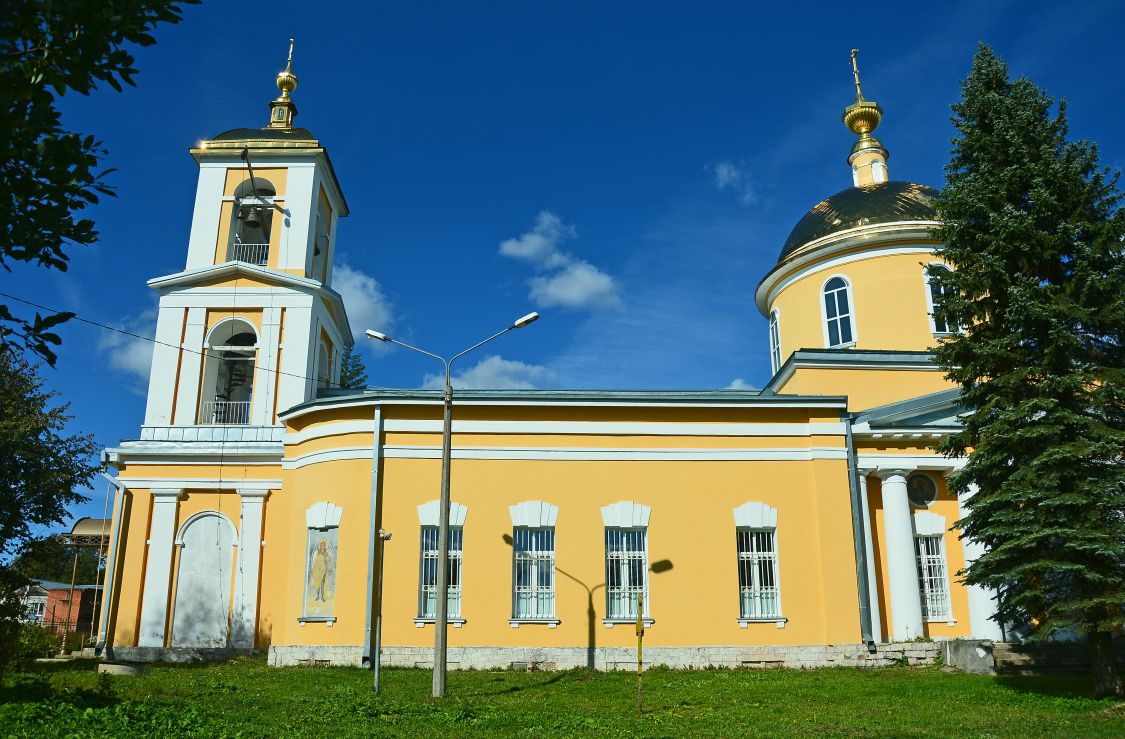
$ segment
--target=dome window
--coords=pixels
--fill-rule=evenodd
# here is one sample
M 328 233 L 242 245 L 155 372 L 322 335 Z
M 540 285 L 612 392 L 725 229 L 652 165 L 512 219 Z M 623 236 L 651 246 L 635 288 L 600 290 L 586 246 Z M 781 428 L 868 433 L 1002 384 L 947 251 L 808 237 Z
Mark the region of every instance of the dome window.
M 851 305 L 850 286 L 843 277 L 837 276 L 828 280 L 823 287 L 823 299 L 826 345 L 830 348 L 846 347 L 854 345 L 854 326 Z

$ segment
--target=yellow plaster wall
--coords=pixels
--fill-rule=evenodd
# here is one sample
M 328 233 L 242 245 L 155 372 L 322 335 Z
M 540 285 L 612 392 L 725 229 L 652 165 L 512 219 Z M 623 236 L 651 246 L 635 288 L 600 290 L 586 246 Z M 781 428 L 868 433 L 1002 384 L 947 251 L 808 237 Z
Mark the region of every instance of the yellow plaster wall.
M 276 194 L 280 196 L 285 194 L 287 182 L 287 168 L 255 168 L 255 177 L 268 180 L 276 189 Z M 246 168 L 231 168 L 227 170 L 224 191 L 224 195 L 233 196 L 238 186 L 250 177 Z
M 112 643 L 124 646 L 132 646 L 136 644 L 139 631 L 140 609 L 145 571 L 146 544 L 151 518 L 152 496 L 148 490 L 129 490 L 124 493 L 125 499 L 122 513 L 121 542 L 111 542 L 118 547 L 115 577 L 113 608 L 109 625 L 109 632 L 112 636 Z
M 941 370 L 893 370 L 853 369 L 822 367 L 796 368 L 790 378 L 776 389 L 780 393 L 823 395 L 847 395 L 849 410 L 854 412 L 948 389 L 957 385 L 945 379 Z
M 873 255 L 839 266 L 810 268 L 781 291 L 769 306 L 769 311 L 779 310 L 779 333 L 783 360 L 795 351 L 804 348 L 824 348 L 826 344 L 824 328 L 822 287 L 831 276 L 842 275 L 850 281 L 855 332 L 855 349 L 869 349 L 922 351 L 933 347 L 936 341 L 930 326 L 923 265 L 937 260 L 931 255 L 921 254 Z
M 795 644 L 858 640 L 855 569 L 849 521 L 846 466 L 843 461 L 809 463 L 747 462 L 710 463 L 676 462 L 589 462 L 454 460 L 454 501 L 469 507 L 464 536 L 463 628 L 451 630 L 450 645 L 590 646 L 628 646 L 635 639 L 629 626 L 604 627 L 604 529 L 600 507 L 624 499 L 653 506 L 649 535 L 649 562 L 671 560 L 672 570 L 650 574 L 651 613 L 656 622 L 645 641 L 653 645 L 768 643 Z M 387 549 L 383 607 L 385 643 L 423 646 L 432 642 L 432 627 L 415 627 L 420 537 L 417 505 L 437 498 L 440 466 L 437 460 L 390 459 L 384 462 L 382 525 L 396 536 Z M 526 500 L 540 500 L 558 505 L 556 602 L 561 624 L 554 630 L 538 624 L 511 629 L 511 547 L 503 538 L 513 530 L 508 507 Z M 739 629 L 734 508 L 748 501 L 762 501 L 779 509 L 779 555 L 783 608 L 790 621 L 783 630 L 770 623 Z M 588 614 L 591 590 L 595 617 L 592 632 Z

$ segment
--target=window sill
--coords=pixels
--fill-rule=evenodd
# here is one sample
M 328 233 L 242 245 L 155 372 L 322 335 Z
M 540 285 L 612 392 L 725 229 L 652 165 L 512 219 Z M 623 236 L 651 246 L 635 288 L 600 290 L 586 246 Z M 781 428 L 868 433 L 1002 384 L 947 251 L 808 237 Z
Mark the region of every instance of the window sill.
M 508 622 L 512 628 L 518 628 L 522 625 L 528 624 L 533 625 L 538 625 L 543 624 L 548 626 L 548 628 L 554 629 L 561 623 L 560 619 L 551 618 L 531 619 L 518 619 L 512 618 Z
M 827 346 L 826 348 L 831 349 L 848 349 L 855 348 L 857 344 L 856 340 L 849 342 L 840 344 Z
M 741 618 L 737 619 L 740 628 L 744 629 L 748 628 L 748 624 L 757 623 L 772 623 L 776 624 L 776 628 L 780 629 L 785 628 L 788 620 L 786 617 L 774 617 L 772 618 Z
M 417 628 L 422 628 L 426 625 L 435 623 L 437 619 L 431 618 L 414 618 L 413 621 Z M 447 622 L 455 628 L 461 628 L 466 623 L 466 619 L 458 617 L 447 617 Z
M 946 624 L 952 626 L 957 624 L 957 619 L 950 617 L 935 617 L 931 618 L 925 618 L 926 623 L 931 623 Z
M 635 625 L 638 619 L 634 618 L 626 618 L 620 619 L 614 618 L 610 619 L 608 618 L 601 621 L 606 628 L 613 628 L 616 624 L 631 625 Z M 646 628 L 651 626 L 655 623 L 653 618 L 649 617 L 642 617 L 642 623 Z
M 299 627 L 303 627 L 309 623 L 323 623 L 328 627 L 332 627 L 337 619 L 333 616 L 327 617 L 302 617 L 298 618 Z

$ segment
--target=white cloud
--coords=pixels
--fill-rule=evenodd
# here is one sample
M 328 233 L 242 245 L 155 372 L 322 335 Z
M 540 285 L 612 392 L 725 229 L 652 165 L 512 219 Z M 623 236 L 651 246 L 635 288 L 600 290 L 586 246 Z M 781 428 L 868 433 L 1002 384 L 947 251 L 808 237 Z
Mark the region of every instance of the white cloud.
M 533 228 L 516 238 L 502 241 L 498 249 L 501 255 L 531 263 L 541 274 L 529 280 L 529 297 L 540 307 L 561 307 L 573 309 L 599 309 L 619 307 L 621 303 L 617 283 L 610 275 L 586 261 L 575 257 L 559 248 L 561 243 L 576 236 L 576 229 L 549 211 L 541 211 L 537 216 Z
M 756 387 L 746 382 L 743 378 L 739 377 L 734 379 L 725 389 L 736 390 L 756 390 Z
M 388 332 L 392 327 L 394 320 L 392 305 L 375 278 L 341 261 L 335 266 L 332 286 L 341 295 L 356 342 L 362 344 L 375 344 L 364 337 L 364 330 L 371 329 Z
M 473 366 L 461 373 L 453 376 L 452 383 L 455 388 L 470 389 L 529 389 L 555 384 L 557 380 L 556 372 L 544 366 L 526 363 L 514 360 L 508 360 L 496 355 L 489 355 Z M 441 389 L 444 385 L 444 377 L 438 374 L 426 374 L 423 380 L 423 387 L 429 389 Z
M 535 277 L 531 281 L 530 297 L 541 307 L 590 308 L 605 308 L 618 307 L 621 303 L 615 281 L 608 275 L 587 262 L 579 260 L 571 263 L 560 271 L 551 275 Z
M 154 346 L 152 341 L 140 339 L 120 333 L 108 331 L 99 336 L 96 348 L 101 353 L 105 363 L 112 369 L 122 373 L 125 387 L 136 394 L 145 395 L 148 387 Z M 141 336 L 153 336 L 157 314 L 157 308 L 153 307 L 132 318 L 118 324 L 120 328 Z
M 516 238 L 501 242 L 499 250 L 501 255 L 529 262 L 542 269 L 553 269 L 567 264 L 571 257 L 558 249 L 559 244 L 575 236 L 576 232 L 573 226 L 566 224 L 556 215 L 548 211 L 542 211 L 537 215 L 535 224 L 532 229 Z
M 741 205 L 748 205 L 756 201 L 757 194 L 750 180 L 749 174 L 740 166 L 728 160 L 723 160 L 710 167 L 717 189 L 722 192 L 731 192 Z

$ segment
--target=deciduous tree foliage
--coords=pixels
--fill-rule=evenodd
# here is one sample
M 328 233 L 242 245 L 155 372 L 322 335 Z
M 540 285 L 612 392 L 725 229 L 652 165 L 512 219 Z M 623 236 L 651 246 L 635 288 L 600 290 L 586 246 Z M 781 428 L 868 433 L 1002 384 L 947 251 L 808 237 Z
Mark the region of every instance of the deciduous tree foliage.
M 967 569 L 966 580 L 1000 592 L 1000 619 L 1030 624 L 1035 639 L 1074 629 L 1088 638 L 1093 648 L 1097 695 L 1124 696 L 1111 636 L 1122 624 L 1125 599 L 1125 336 L 1125 221 L 1114 174 L 1100 166 L 1094 144 L 1069 140 L 1065 103 L 1055 105 L 1043 90 L 1027 79 L 1010 80 L 1006 64 L 982 44 L 963 83 L 963 99 L 953 106 L 954 139 L 945 188 L 937 199 L 939 253 L 955 270 L 931 273 L 948 293 L 936 313 L 964 329 L 937 348 L 936 360 L 962 388 L 964 428 L 941 445 L 942 452 L 970 456 L 953 484 L 958 491 L 977 490 L 960 525 L 965 535 L 984 543 L 989 551 Z
M 4 0 L 0 14 L 0 265 L 10 272 L 13 261 L 66 271 L 69 262 L 68 247 L 92 245 L 99 236 L 93 221 L 79 213 L 113 191 L 105 179 L 111 170 L 100 168 L 106 151 L 94 136 L 65 129 L 56 105 L 57 99 L 69 91 L 87 95 L 102 81 L 120 92 L 123 84 L 134 85 L 134 58 L 124 47 L 128 44 L 147 46 L 156 43 L 150 33 L 160 22 L 177 23 L 181 17 L 180 6 L 198 0 Z M 0 303 L 0 346 L 22 344 L 53 365 L 56 357 L 51 347 L 61 342 L 52 329 L 73 314 L 26 317 Z
M 92 584 L 98 576 L 98 571 L 101 555 L 98 548 L 89 546 L 76 547 L 68 545 L 61 536 L 53 535 L 26 542 L 18 555 L 11 563 L 11 568 L 17 573 L 25 578 L 67 583 L 71 580 L 76 549 L 78 556 L 76 582 L 80 584 Z
M 43 391 L 43 382 L 34 368 L 12 349 L 0 349 L 0 555 L 8 555 L 33 538 L 34 528 L 61 524 L 68 515 L 66 507 L 86 500 L 76 489 L 88 484 L 97 468 L 93 462 L 98 446 L 91 435 L 77 434 L 68 431 L 68 405 L 54 405 L 57 393 Z
M 340 387 L 345 388 L 362 389 L 366 387 L 368 380 L 365 366 L 355 347 L 351 346 L 345 350 L 342 360 L 340 376 Z

